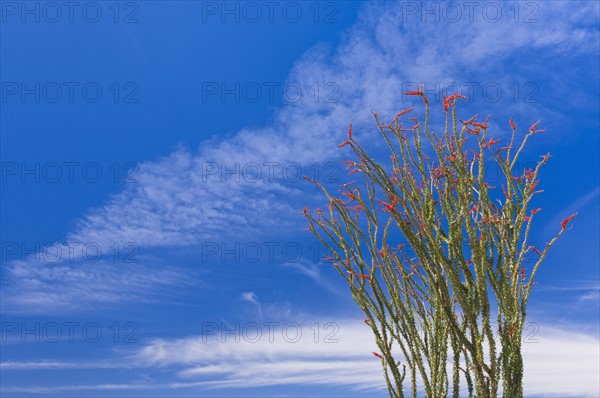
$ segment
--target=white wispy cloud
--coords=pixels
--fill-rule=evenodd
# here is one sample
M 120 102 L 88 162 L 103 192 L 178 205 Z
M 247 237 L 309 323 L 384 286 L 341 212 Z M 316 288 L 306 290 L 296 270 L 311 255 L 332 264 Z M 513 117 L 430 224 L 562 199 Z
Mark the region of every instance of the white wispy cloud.
M 0 362 L 0 369 L 4 371 L 42 370 L 59 370 L 82 369 L 117 369 L 137 367 L 136 365 L 129 364 L 122 361 L 115 361 L 111 362 L 107 361 L 97 361 L 93 362 L 87 361 L 74 361 L 70 362 L 66 361 L 46 360 L 42 360 L 40 361 L 6 361 Z
M 600 288 L 600 280 L 596 279 L 577 280 L 577 279 L 569 281 L 561 281 L 561 285 L 542 285 L 537 288 L 540 291 L 562 291 L 566 292 L 589 291 L 598 291 Z
M 340 289 L 334 286 L 329 280 L 325 278 L 320 269 L 320 268 L 324 266 L 324 262 L 315 263 L 302 258 L 297 261 L 293 262 L 284 263 L 283 266 L 290 268 L 301 274 L 305 275 L 311 279 L 317 284 L 324 287 L 335 294 L 341 295 L 345 292 L 340 291 Z
M 262 320 L 262 307 L 260 302 L 257 296 L 254 292 L 243 292 L 241 296 L 242 300 L 250 303 L 254 305 L 256 308 L 258 319 Z
M 201 286 L 200 278 L 189 276 L 198 274 L 193 271 L 185 270 L 172 266 L 140 264 L 127 264 L 102 261 L 87 264 L 83 263 L 52 264 L 20 261 L 5 266 L 3 273 L 2 299 L 1 308 L 3 313 L 32 314 L 51 314 L 89 311 L 113 306 L 117 303 L 142 302 L 146 303 L 164 301 L 164 297 L 176 294 L 173 286 Z
M 370 329 L 360 321 L 344 319 L 324 320 L 318 322 L 319 327 L 315 329 L 313 324 L 281 323 L 276 327 L 260 326 L 262 334 L 256 333 L 256 328 L 235 335 L 215 333 L 178 339 L 155 339 L 124 360 L 133 368 L 160 369 L 162 373 L 171 372 L 173 376 L 170 382 L 151 381 L 144 383 L 53 386 L 5 387 L 5 392 L 56 392 L 77 390 L 183 388 L 201 391 L 214 388 L 229 389 L 271 386 L 334 386 L 369 391 L 375 395 L 385 396 L 385 385 L 380 362 L 370 351 L 377 351 Z M 524 383 L 526 396 L 595 397 L 600 393 L 600 341 L 597 335 L 584 333 L 577 330 L 559 329 L 551 325 L 539 324 L 535 336 L 528 336 L 523 346 L 525 369 Z M 33 367 L 41 369 L 69 369 L 73 367 L 63 363 L 55 365 L 13 363 L 3 364 L 3 369 L 16 371 Z

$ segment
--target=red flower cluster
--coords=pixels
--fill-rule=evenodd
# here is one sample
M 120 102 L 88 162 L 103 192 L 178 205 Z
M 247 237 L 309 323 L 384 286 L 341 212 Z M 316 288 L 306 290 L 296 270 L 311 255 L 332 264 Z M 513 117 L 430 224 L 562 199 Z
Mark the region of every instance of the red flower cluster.
M 387 211 L 392 212 L 395 210 L 395 207 L 397 203 L 397 199 L 395 198 L 394 198 L 391 204 L 386 203 L 378 199 L 376 199 L 377 201 L 378 202 L 384 206 Z
M 423 98 L 424 104 L 428 106 L 429 104 L 428 100 L 423 91 L 421 90 L 412 90 L 414 91 L 405 92 L 405 95 L 414 96 L 420 96 Z
M 484 147 L 488 147 L 499 142 L 500 140 L 501 139 L 492 140 L 490 137 L 490 140 L 488 142 L 483 144 L 482 146 Z
M 529 169 L 525 169 L 524 172 L 525 177 L 530 180 L 532 180 L 534 176 L 534 174 L 533 170 Z
M 352 142 L 349 141 L 352 140 L 352 124 L 349 125 L 347 136 L 348 134 L 348 140 L 344 141 L 342 144 L 338 145 L 338 148 L 344 147 Z
M 530 217 L 534 215 L 543 209 L 539 208 L 536 208 L 538 209 L 532 209 L 531 212 L 530 216 L 526 216 L 524 217 L 524 221 L 528 221 L 532 218 Z
M 542 129 L 541 130 L 537 130 L 535 129 L 540 122 L 539 120 L 536 122 L 531 126 L 530 125 L 529 132 L 532 134 L 540 133 L 541 132 L 546 131 Z
M 481 129 L 485 130 L 489 127 L 487 123 L 491 115 L 488 115 L 488 116 L 484 121 L 483 123 L 476 122 L 475 120 L 477 116 L 474 116 L 468 120 L 464 122 L 461 123 L 463 123 L 463 127 L 469 134 L 478 135 Z M 468 126 L 469 125 L 476 127 L 474 128 L 476 129 L 472 130 L 466 126 Z
M 464 99 L 468 98 L 460 94 L 455 93 L 448 97 L 446 97 L 444 93 L 443 98 L 443 105 L 444 111 L 446 111 L 447 112 L 450 106 L 454 106 L 456 104 L 456 100 L 460 98 Z
M 416 108 L 412 107 L 407 109 L 406 109 L 400 112 L 396 115 L 396 119 L 397 119 L 406 114 L 410 112 Z
M 564 230 L 569 222 L 574 218 L 576 217 L 578 213 L 577 212 L 572 215 L 568 217 L 561 222 L 561 228 Z

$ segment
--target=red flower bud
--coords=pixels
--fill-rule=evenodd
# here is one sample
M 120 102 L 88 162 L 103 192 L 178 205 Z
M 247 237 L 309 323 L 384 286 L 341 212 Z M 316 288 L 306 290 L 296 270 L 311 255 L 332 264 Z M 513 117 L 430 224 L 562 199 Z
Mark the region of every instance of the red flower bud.
M 392 212 L 393 212 L 397 203 L 397 199 L 395 197 L 390 205 L 378 199 L 376 199 L 379 203 L 383 205 L 387 211 Z
M 413 107 L 406 109 L 400 112 L 396 115 L 396 118 L 398 118 L 404 115 L 413 110 L 414 110 L 414 107 Z
M 529 132 L 532 134 L 539 133 L 544 131 L 546 130 L 535 130 L 535 129 L 540 122 L 539 120 L 533 124 L 529 129 Z
M 531 184 L 530 188 L 529 188 L 531 192 L 533 192 L 535 188 L 539 183 L 539 180 L 536 181 L 535 181 Z
M 492 140 L 491 138 L 488 142 L 483 144 L 483 147 L 488 147 L 500 141 L 500 139 Z
M 565 229 L 567 225 L 572 219 L 576 217 L 578 213 L 577 212 L 572 215 L 568 217 L 561 222 L 561 226 L 563 230 Z

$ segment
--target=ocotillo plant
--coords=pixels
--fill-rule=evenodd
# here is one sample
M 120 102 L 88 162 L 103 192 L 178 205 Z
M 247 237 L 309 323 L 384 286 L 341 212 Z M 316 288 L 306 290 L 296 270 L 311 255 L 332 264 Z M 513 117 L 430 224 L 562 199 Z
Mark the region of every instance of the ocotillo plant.
M 442 100 L 446 126 L 440 135 L 430 129 L 430 109 L 428 100 L 422 89 L 404 94 L 421 97 L 425 107 L 424 122 L 408 115 L 414 108 L 403 110 L 389 123 L 382 123 L 374 112 L 375 122 L 391 153 L 391 163 L 386 167 L 367 154 L 352 134 L 351 124 L 347 140 L 339 146 L 352 148 L 356 161 L 346 161 L 350 174 L 362 175 L 364 182 L 352 182 L 341 186 L 341 196 L 333 195 L 319 182 L 328 200 L 328 211 L 304 209 L 312 231 L 331 253 L 329 260 L 349 284 L 353 298 L 366 316 L 365 321 L 372 329 L 379 352 L 372 353 L 381 360 L 390 397 L 405 397 L 404 384 L 408 371 L 411 395 L 416 398 L 421 382 L 425 397 L 459 397 L 462 388 L 479 398 L 497 396 L 500 390 L 505 398 L 523 397 L 523 363 L 521 343 L 527 305 L 536 274 L 548 251 L 576 214 L 563 221 L 555 237 L 540 249 L 527 243 L 532 223 L 541 209 L 531 209 L 531 202 L 538 193 L 538 174 L 551 155 L 541 156 L 535 167 L 518 172 L 518 160 L 529 138 L 541 131 L 537 122 L 523 132 L 509 119 L 510 132 L 504 146 L 499 145 L 501 140 L 488 137 L 490 116 L 480 123 L 475 116 L 463 122 L 457 119 L 456 102 L 464 96 L 455 94 Z M 501 170 L 501 181 L 486 180 L 486 170 L 491 164 Z M 532 252 L 539 258 L 532 266 L 525 265 L 525 256 Z M 412 123 L 405 128 L 404 117 Z

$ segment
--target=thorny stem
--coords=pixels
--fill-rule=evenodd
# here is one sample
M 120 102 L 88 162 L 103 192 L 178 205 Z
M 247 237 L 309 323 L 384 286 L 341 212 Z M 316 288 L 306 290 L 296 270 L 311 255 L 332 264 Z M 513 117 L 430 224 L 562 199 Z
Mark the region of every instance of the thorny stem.
M 403 385 L 408 371 L 411 397 L 417 397 L 419 381 L 426 397 L 460 396 L 461 382 L 465 381 L 469 397 L 496 397 L 501 384 L 503 397 L 514 398 L 523 397 L 523 364 L 521 342 L 527 304 L 538 268 L 552 246 L 575 215 L 564 220 L 557 234 L 541 251 L 527 243 L 534 215 L 541 209 L 529 210 L 530 201 L 541 191 L 536 191 L 538 173 L 550 156 L 544 155 L 533 170 L 526 169 L 521 176 L 515 174 L 517 161 L 531 135 L 541 132 L 535 123 L 528 131 L 515 153 L 511 156 L 517 133 L 516 125 L 510 119 L 511 139 L 506 147 L 496 149 L 497 140 L 487 139 L 489 115 L 482 123 L 474 117 L 462 123 L 456 116 L 456 102 L 462 95 L 444 96 L 445 130 L 440 137 L 429 129 L 429 103 L 422 89 L 405 94 L 420 96 L 425 104 L 425 124 L 412 117 L 413 126 L 406 129 L 400 119 L 414 108 L 400 112 L 390 124 L 382 124 L 374 113 L 375 121 L 391 153 L 391 172 L 376 162 L 353 137 L 351 125 L 344 146 L 349 145 L 357 157 L 357 162 L 348 162 L 351 174 L 362 173 L 364 186 L 355 183 L 343 185 L 343 199 L 333 197 L 321 183 L 312 181 L 322 189 L 328 200 L 329 218 L 321 210 L 316 217 L 305 208 L 310 229 L 331 254 L 330 260 L 349 285 L 353 298 L 366 316 L 365 322 L 371 327 L 380 353 L 374 353 L 381 360 L 390 397 L 404 397 Z M 488 162 L 499 165 L 503 180 L 491 186 L 484 176 Z M 527 276 L 523 262 L 527 253 L 533 251 L 540 257 Z M 498 320 L 499 330 L 492 329 L 492 319 Z M 398 244 L 398 234 L 402 235 L 406 243 Z M 470 137 L 475 137 L 475 144 L 467 145 Z M 453 372 L 448 376 L 448 363 Z

